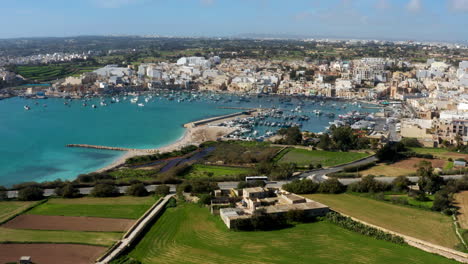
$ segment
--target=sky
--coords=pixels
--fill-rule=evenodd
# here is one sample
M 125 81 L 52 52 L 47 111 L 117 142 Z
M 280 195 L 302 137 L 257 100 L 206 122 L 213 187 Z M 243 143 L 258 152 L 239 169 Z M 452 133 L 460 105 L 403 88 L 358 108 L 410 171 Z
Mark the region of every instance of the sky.
M 12 0 L 0 0 L 0 38 L 94 35 L 145 35 L 218 37 L 235 36 L 246 34 L 291 35 L 314 37 L 410 40 L 468 41 L 468 0 Z

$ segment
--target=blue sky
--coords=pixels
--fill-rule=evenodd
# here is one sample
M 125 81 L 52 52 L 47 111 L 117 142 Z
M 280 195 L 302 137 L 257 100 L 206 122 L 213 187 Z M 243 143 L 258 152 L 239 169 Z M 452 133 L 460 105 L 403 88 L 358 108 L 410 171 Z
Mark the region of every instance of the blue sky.
M 468 40 L 468 0 L 1 0 L 2 4 L 0 8 L 0 38 L 11 38 L 18 37 L 129 34 L 134 35 L 149 34 L 191 36 L 230 36 L 247 33 L 268 34 L 279 34 L 357 38 L 433 40 Z

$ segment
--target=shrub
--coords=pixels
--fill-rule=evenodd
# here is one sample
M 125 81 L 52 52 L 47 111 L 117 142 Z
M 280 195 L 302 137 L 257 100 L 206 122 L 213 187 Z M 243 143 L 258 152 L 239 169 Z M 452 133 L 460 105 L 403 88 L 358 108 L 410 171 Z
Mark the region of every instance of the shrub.
M 170 187 L 168 185 L 164 185 L 164 184 L 162 185 L 158 185 L 155 190 L 155 194 L 157 195 L 161 195 L 165 196 L 169 194 L 170 192 Z
M 100 183 L 102 184 L 97 184 L 91 191 L 91 196 L 98 197 L 114 197 L 119 195 L 119 192 L 115 185 L 107 184 Z
M 132 185 L 127 188 L 126 193 L 127 195 L 141 197 L 146 196 L 149 194 L 144 184 L 142 183 L 137 183 Z
M 338 180 L 334 178 L 330 179 L 328 179 L 321 183 L 318 189 L 318 192 L 322 193 L 326 193 L 335 194 L 344 192 L 346 190 L 346 186 L 345 186 Z
M 63 198 L 76 198 L 80 196 L 81 195 L 79 189 L 74 187 L 71 183 L 69 183 L 60 188 L 56 188 L 55 192 L 56 194 L 57 195 Z
M 19 190 L 18 195 L 18 200 L 23 201 L 35 201 L 40 200 L 44 198 L 44 193 L 43 189 L 38 186 L 29 186 Z
M 415 138 L 402 138 L 400 142 L 406 147 L 423 147 L 423 145 Z
M 393 235 L 385 232 L 373 227 L 368 226 L 359 222 L 355 221 L 348 217 L 343 216 L 335 212 L 331 212 L 326 215 L 325 219 L 328 221 L 338 225 L 346 229 L 365 235 L 376 238 L 376 239 L 383 240 L 391 242 L 398 244 L 405 244 L 403 237 Z
M 175 198 L 171 197 L 167 203 L 166 206 L 166 208 L 172 208 L 177 206 L 177 202 Z
M 211 194 L 204 193 L 199 195 L 198 194 L 199 199 L 198 203 L 202 205 L 207 205 L 211 203 L 212 196 L 211 195 Z
M 0 201 L 4 201 L 8 199 L 7 190 L 5 187 L 1 186 L 0 187 Z
M 238 189 L 248 188 L 255 187 L 264 187 L 266 185 L 265 181 L 258 180 L 260 181 L 254 181 L 248 182 L 244 181 L 240 181 L 237 186 Z
M 393 190 L 397 192 L 400 192 L 407 191 L 411 183 L 407 177 L 403 176 L 399 176 L 392 181 Z
M 356 172 L 365 170 L 375 166 L 376 164 L 376 162 L 370 162 L 365 164 L 353 166 L 348 166 L 343 169 L 346 172 Z
M 319 188 L 319 184 L 314 182 L 313 181 L 308 179 L 303 179 L 305 180 L 296 180 L 292 182 L 286 184 L 282 186 L 283 189 L 289 192 L 295 193 L 298 194 L 311 194 L 317 192 L 318 188 Z

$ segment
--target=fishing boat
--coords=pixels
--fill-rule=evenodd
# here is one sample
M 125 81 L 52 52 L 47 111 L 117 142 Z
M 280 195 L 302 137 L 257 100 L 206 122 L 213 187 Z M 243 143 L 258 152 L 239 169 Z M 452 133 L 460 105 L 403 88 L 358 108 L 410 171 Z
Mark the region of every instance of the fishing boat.
M 144 104 L 143 103 L 139 103 L 138 106 L 140 107 L 144 107 Z

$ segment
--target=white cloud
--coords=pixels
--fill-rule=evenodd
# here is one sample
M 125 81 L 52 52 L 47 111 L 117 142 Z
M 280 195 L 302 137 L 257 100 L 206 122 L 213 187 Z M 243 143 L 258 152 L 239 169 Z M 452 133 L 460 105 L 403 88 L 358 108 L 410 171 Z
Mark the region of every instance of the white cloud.
M 449 3 L 449 7 L 452 11 L 463 12 L 468 12 L 468 0 L 449 0 L 448 3 Z
M 97 5 L 98 7 L 103 8 L 118 8 L 127 5 L 135 3 L 139 1 L 140 0 L 93 0 L 93 3 Z
M 406 5 L 406 9 L 411 12 L 417 12 L 421 10 L 422 9 L 422 5 L 421 0 L 409 0 L 408 4 Z

